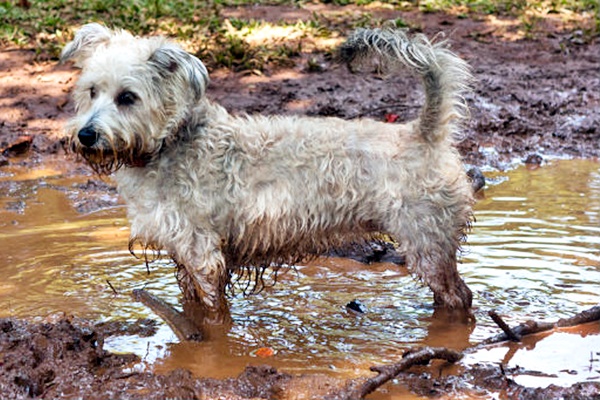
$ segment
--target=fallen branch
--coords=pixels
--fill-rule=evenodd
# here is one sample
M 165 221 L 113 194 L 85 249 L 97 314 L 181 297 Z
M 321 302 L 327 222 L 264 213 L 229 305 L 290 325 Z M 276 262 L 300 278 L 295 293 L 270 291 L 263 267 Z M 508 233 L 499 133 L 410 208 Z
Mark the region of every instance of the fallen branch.
M 135 300 L 139 301 L 148 307 L 164 321 L 166 322 L 178 338 L 182 341 L 203 341 L 203 335 L 201 329 L 195 324 L 181 313 L 157 297 L 142 289 L 137 289 L 132 291 L 132 296 Z
M 378 373 L 378 375 L 363 382 L 354 382 L 355 388 L 349 390 L 343 397 L 349 400 L 358 400 L 371 393 L 401 373 L 416 365 L 425 365 L 434 359 L 441 359 L 454 364 L 463 357 L 464 353 L 471 353 L 484 346 L 510 340 L 520 341 L 522 336 L 551 330 L 556 328 L 569 327 L 600 320 L 600 305 L 583 311 L 570 318 L 560 319 L 555 322 L 539 322 L 530 320 L 511 329 L 498 314 L 491 310 L 488 314 L 500 327 L 504 333 L 487 339 L 461 352 L 445 348 L 436 348 L 426 347 L 407 352 L 401 361 L 392 365 L 372 366 L 371 370 Z
M 583 311 L 570 318 L 560 319 L 555 322 L 541 322 L 530 320 L 510 329 L 515 335 L 522 336 L 548 331 L 557 328 L 566 327 L 570 327 L 586 323 L 600 320 L 600 305 Z M 479 343 L 476 347 L 505 341 L 510 339 L 506 333 L 503 333 L 487 339 Z
M 464 356 L 459 352 L 445 348 L 438 348 L 426 347 L 407 353 L 401 361 L 395 364 L 389 365 L 374 366 L 370 368 L 373 372 L 378 372 L 378 375 L 365 381 L 362 385 L 353 391 L 348 397 L 348 399 L 361 399 L 368 394 L 372 392 L 399 374 L 415 365 L 426 365 L 433 359 L 441 359 L 453 363 L 461 359 Z

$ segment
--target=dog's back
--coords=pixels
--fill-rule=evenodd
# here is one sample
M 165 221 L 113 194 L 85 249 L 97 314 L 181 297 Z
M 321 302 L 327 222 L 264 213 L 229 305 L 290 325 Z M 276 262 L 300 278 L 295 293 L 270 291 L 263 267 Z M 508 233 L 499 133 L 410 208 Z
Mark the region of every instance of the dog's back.
M 378 56 L 391 71 L 400 66 L 407 66 L 423 77 L 426 99 L 419 119 L 404 125 L 384 123 L 367 119 L 348 121 L 336 118 L 284 117 L 233 117 L 225 113 L 209 121 L 199 146 L 204 146 L 209 134 L 212 156 L 227 163 L 218 180 L 224 184 L 218 191 L 230 194 L 229 200 L 216 203 L 210 218 L 224 241 L 223 251 L 229 267 L 233 269 L 251 266 L 260 270 L 273 264 L 293 263 L 307 256 L 317 254 L 348 242 L 368 239 L 376 232 L 387 233 L 399 241 L 412 269 L 439 293 L 448 291 L 440 286 L 459 287 L 458 292 L 436 297 L 436 303 L 454 308 L 469 308 L 471 301 L 470 293 L 456 272 L 456 253 L 469 225 L 472 200 L 470 187 L 458 153 L 452 142 L 460 133 L 460 121 L 467 113 L 461 96 L 470 77 L 466 64 L 440 44 L 432 44 L 422 35 L 410 40 L 403 32 L 388 30 L 359 30 L 351 36 L 341 50 L 343 59 L 351 63 Z M 220 156 L 215 151 L 214 143 L 223 143 Z

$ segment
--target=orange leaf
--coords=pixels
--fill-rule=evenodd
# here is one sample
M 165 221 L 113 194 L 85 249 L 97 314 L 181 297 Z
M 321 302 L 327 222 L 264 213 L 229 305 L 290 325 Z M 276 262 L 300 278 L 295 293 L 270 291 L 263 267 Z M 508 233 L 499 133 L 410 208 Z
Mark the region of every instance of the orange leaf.
M 263 358 L 267 358 L 272 356 L 276 353 L 275 352 L 272 348 L 268 347 L 263 347 L 258 349 L 253 353 L 258 357 Z

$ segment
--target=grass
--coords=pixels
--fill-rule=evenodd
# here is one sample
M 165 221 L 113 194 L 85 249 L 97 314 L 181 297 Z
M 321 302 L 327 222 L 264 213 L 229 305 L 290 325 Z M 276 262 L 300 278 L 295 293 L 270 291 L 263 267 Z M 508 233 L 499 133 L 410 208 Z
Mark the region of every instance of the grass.
M 419 5 L 423 11 L 443 11 L 460 7 L 472 12 L 487 14 L 506 14 L 516 16 L 521 16 L 524 12 L 534 10 L 545 10 L 551 13 L 557 13 L 565 11 L 578 13 L 580 12 L 597 10 L 598 4 L 597 0 L 422 0 Z
M 0 45 L 33 48 L 43 57 L 56 58 L 77 27 L 91 21 L 106 22 L 111 26 L 126 29 L 140 35 L 163 34 L 177 38 L 190 52 L 200 55 L 209 66 L 223 66 L 236 70 L 262 70 L 269 65 L 285 65 L 302 52 L 328 52 L 351 28 L 378 24 L 369 12 L 369 5 L 387 6 L 406 11 L 447 12 L 463 17 L 490 14 L 510 16 L 518 20 L 528 36 L 532 36 L 540 16 L 553 14 L 569 16 L 591 15 L 595 24 L 592 28 L 586 28 L 588 35 L 596 35 L 600 30 L 598 0 L 415 0 L 380 0 L 376 3 L 372 0 L 321 0 L 341 7 L 334 14 L 314 14 L 306 21 L 269 23 L 250 19 L 225 17 L 223 10 L 230 6 L 255 4 L 296 6 L 301 7 L 311 0 L 187 0 L 121 0 L 16 0 L 0 2 Z M 362 12 L 344 12 L 344 5 L 366 6 Z M 398 20 L 398 26 L 407 25 L 404 21 Z
M 588 39 L 600 33 L 600 6 L 598 0 L 422 0 L 419 4 L 421 12 L 440 12 L 457 11 L 464 17 L 474 14 L 509 16 L 515 18 L 520 22 L 521 28 L 524 33 L 524 37 L 535 38 L 534 32 L 538 23 L 546 16 L 559 15 L 566 25 L 570 26 L 574 29 L 584 29 Z M 593 21 L 592 25 L 579 26 L 582 19 L 589 19 Z

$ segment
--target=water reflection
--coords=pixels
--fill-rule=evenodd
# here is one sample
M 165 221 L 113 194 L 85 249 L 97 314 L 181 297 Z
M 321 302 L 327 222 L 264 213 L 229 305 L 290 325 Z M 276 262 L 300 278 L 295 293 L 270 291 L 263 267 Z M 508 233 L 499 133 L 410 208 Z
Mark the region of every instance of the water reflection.
M 522 167 L 506 173 L 488 172 L 491 183 L 476 207 L 476 221 L 460 269 L 475 294 L 474 304 L 478 322 L 475 327 L 449 323 L 432 317 L 432 295 L 403 269 L 391 264 L 364 265 L 345 259 L 319 259 L 280 276 L 278 285 L 254 296 L 233 298 L 230 306 L 235 325 L 219 340 L 207 344 L 168 344 L 177 340 L 164 325 L 157 336 L 149 339 L 133 337 L 112 338 L 106 342 L 111 348 L 121 351 L 135 351 L 151 363 L 160 358 L 156 368 L 186 367 L 199 374 L 218 377 L 234 375 L 248 363 L 264 363 L 254 355 L 259 347 L 271 347 L 276 353 L 267 362 L 291 372 L 321 371 L 352 375 L 362 374 L 372 364 L 397 360 L 405 349 L 416 344 L 462 348 L 498 332 L 486 315 L 488 309 L 496 309 L 512 325 L 531 318 L 552 320 L 571 315 L 600 301 L 600 165 L 592 160 L 556 161 L 535 171 Z M 173 304 L 178 304 L 179 291 L 175 282 L 173 266 L 165 260 L 153 265 L 148 274 L 144 263 L 132 257 L 127 250 L 128 229 L 124 209 L 113 194 L 102 200 L 112 206 L 93 213 L 81 214 L 74 210 L 73 202 L 82 203 L 81 184 L 89 177 L 74 175 L 61 163 L 30 170 L 3 167 L 0 171 L 0 241 L 1 251 L 0 316 L 36 317 L 60 311 L 93 320 L 155 318 L 150 311 L 129 298 L 130 290 L 143 287 Z M 359 299 L 369 311 L 363 316 L 345 311 L 345 303 Z
M 477 363 L 497 363 L 501 361 L 506 368 L 516 368 L 516 372 L 508 376 L 519 384 L 534 387 L 545 387 L 551 384 L 567 386 L 580 382 L 591 381 L 600 381 L 600 362 L 598 358 L 600 346 L 600 335 L 598 335 L 598 322 L 561 329 L 551 334 L 547 332 L 524 337 L 521 343 L 505 343 L 480 350 L 473 354 L 469 354 L 461 361 L 468 366 Z
M 527 316 L 540 319 L 546 318 L 553 319 L 570 315 L 600 302 L 600 227 L 598 223 L 598 215 L 600 208 L 600 176 L 597 163 L 589 160 L 555 161 L 547 166 L 532 170 L 522 167 L 509 173 L 507 182 L 490 187 L 476 206 L 477 221 L 474 234 L 470 236 L 470 252 L 465 258 L 466 274 L 469 284 L 479 295 L 477 302 L 481 309 L 494 308 L 507 315 L 510 322 L 517 323 Z M 471 340 L 478 340 L 489 334 L 486 323 L 479 325 Z

